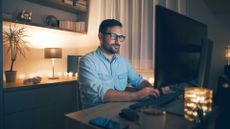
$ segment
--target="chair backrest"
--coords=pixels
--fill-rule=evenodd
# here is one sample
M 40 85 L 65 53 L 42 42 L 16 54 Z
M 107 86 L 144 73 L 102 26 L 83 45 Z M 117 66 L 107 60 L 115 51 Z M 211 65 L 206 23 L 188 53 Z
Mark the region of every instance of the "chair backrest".
M 78 82 L 77 80 L 76 92 L 77 96 L 76 94 L 77 100 L 77 108 L 78 112 L 80 110 L 82 110 L 82 105 L 81 98 L 81 94 L 80 87 Z

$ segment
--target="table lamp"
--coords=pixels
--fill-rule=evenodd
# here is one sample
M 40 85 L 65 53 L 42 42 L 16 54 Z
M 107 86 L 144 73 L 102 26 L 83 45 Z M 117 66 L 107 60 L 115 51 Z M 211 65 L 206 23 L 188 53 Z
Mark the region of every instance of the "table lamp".
M 54 64 L 56 59 L 58 58 L 62 58 L 62 49 L 60 48 L 45 48 L 44 51 L 44 57 L 47 59 L 51 59 L 52 63 L 52 77 L 48 78 L 51 79 L 59 79 L 57 78 L 59 77 L 55 76 L 54 69 Z
M 227 46 L 225 50 L 225 58 L 227 62 L 227 63 L 224 67 L 224 72 L 227 77 L 230 78 L 230 45 L 227 45 Z
M 212 110 L 212 98 L 213 94 L 212 90 L 205 88 L 192 87 L 190 88 L 185 88 L 184 97 L 184 116 L 187 120 L 192 122 L 199 123 L 202 121 L 203 117 L 205 117 L 207 113 L 211 112 Z
M 230 65 L 230 45 L 227 45 L 226 49 L 225 50 L 225 57 L 227 61 L 227 65 Z

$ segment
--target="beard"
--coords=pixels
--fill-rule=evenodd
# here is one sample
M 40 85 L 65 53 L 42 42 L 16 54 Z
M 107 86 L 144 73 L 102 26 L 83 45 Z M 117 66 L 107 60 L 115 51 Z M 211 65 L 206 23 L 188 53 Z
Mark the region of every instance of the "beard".
M 110 54 L 114 54 L 119 52 L 120 48 L 120 45 L 115 43 L 113 44 L 107 45 L 106 43 L 102 43 L 101 47 L 107 52 Z

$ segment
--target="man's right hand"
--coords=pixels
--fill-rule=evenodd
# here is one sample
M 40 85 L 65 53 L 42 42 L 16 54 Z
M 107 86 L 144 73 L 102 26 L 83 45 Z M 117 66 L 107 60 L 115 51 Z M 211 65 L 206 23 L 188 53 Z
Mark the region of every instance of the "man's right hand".
M 158 89 L 154 89 L 153 87 L 146 87 L 136 92 L 135 93 L 138 101 L 139 100 L 144 99 L 149 97 L 150 96 L 154 96 L 159 97 L 160 95 L 160 93 Z

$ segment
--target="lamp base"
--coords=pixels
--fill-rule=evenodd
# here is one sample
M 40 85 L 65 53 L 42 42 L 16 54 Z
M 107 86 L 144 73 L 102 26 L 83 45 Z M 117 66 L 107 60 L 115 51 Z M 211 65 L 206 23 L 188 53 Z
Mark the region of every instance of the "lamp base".
M 225 65 L 224 68 L 224 73 L 229 79 L 230 77 L 230 65 Z
M 59 79 L 59 77 L 50 77 L 47 79 Z

